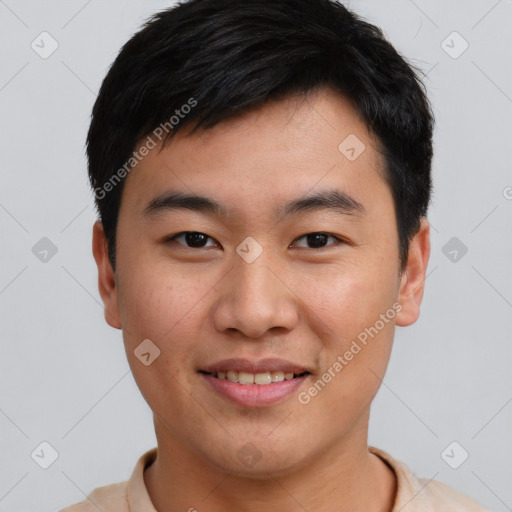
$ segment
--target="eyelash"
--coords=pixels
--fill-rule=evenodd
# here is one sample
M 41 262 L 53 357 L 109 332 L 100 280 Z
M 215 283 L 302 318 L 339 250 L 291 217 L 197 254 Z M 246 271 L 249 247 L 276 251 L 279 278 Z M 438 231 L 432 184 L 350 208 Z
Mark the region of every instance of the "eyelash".
M 334 239 L 336 243 L 323 246 L 319 248 L 302 247 L 300 248 L 319 250 L 327 248 L 331 246 L 335 246 L 341 244 L 346 244 L 347 242 L 341 238 L 335 235 L 329 233 L 323 232 L 311 232 L 300 236 L 294 240 L 294 242 L 310 235 L 325 235 Z M 165 241 L 166 243 L 174 241 L 179 237 L 183 236 L 187 234 L 192 233 L 204 235 L 211 240 L 215 240 L 209 236 L 204 233 L 195 231 L 184 231 L 171 236 L 166 238 Z M 207 247 L 202 247 L 196 248 L 187 246 L 183 244 L 179 244 L 188 249 L 203 249 Z

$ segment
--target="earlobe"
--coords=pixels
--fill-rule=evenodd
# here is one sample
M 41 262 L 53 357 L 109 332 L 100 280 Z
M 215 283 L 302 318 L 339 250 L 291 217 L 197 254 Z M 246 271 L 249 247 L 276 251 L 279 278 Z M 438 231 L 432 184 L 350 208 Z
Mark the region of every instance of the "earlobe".
M 402 307 L 396 318 L 396 325 L 401 326 L 407 326 L 412 324 L 417 321 L 420 313 L 420 307 L 423 296 L 426 271 L 430 254 L 430 226 L 426 218 L 422 218 L 419 230 L 414 236 L 409 245 L 409 253 L 405 269 L 401 277 L 399 295 L 399 301 Z
M 101 221 L 96 221 L 93 226 L 92 249 L 94 258 L 96 262 L 98 270 L 98 286 L 99 292 L 105 307 L 104 314 L 106 322 L 113 328 L 121 329 L 121 325 L 118 308 L 118 302 L 116 281 L 114 272 L 108 256 L 108 248 L 106 239 Z

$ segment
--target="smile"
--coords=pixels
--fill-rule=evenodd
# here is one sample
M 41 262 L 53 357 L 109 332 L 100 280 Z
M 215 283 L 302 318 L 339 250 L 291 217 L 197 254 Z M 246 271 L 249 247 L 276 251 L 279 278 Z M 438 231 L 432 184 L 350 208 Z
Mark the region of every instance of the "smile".
M 198 374 L 206 385 L 209 390 L 219 397 L 241 407 L 248 408 L 254 408 L 267 407 L 278 404 L 300 392 L 300 388 L 311 375 L 307 372 L 296 374 L 289 372 L 263 372 L 253 373 L 230 371 L 225 372 L 221 371 L 212 373 L 201 371 Z
M 220 371 L 212 373 L 206 372 L 201 372 L 210 375 L 218 379 L 230 381 L 232 383 L 238 383 L 244 385 L 254 385 L 263 386 L 281 382 L 306 375 L 309 372 L 304 372 L 296 374 L 292 372 L 274 371 L 270 371 L 255 373 L 250 373 L 242 371 Z

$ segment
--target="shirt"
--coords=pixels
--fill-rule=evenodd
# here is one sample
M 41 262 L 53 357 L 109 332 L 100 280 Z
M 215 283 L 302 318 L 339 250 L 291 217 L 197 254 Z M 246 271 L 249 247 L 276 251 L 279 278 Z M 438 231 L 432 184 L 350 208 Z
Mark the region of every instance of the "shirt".
M 417 478 L 407 467 L 404 463 L 391 457 L 388 453 L 380 449 L 370 446 L 369 451 L 382 459 L 395 473 L 397 481 L 397 490 L 392 512 L 489 512 L 469 497 L 438 481 L 424 478 Z M 59 512 L 98 512 L 98 508 L 103 512 L 157 512 L 152 503 L 145 484 L 143 474 L 145 469 L 155 460 L 157 453 L 157 446 L 143 454 L 138 460 L 129 480 L 96 488 L 91 492 L 85 500 L 60 510 Z

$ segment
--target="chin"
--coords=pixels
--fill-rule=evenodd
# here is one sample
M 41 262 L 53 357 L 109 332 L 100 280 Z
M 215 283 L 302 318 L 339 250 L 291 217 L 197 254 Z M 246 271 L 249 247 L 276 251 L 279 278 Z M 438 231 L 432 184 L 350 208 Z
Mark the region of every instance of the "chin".
M 230 474 L 235 477 L 257 479 L 268 479 L 270 475 L 276 477 L 288 474 L 306 464 L 305 454 L 290 443 L 290 447 L 284 447 L 279 441 L 274 447 L 265 437 L 259 438 L 255 436 L 253 441 L 239 441 L 235 442 L 230 437 L 219 451 L 211 452 L 204 454 L 217 469 Z

